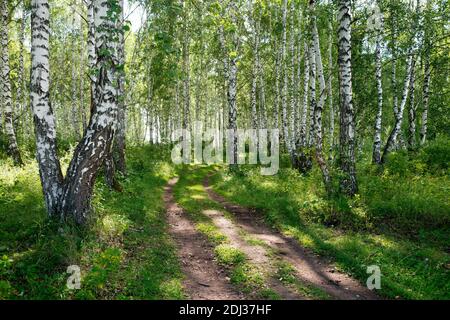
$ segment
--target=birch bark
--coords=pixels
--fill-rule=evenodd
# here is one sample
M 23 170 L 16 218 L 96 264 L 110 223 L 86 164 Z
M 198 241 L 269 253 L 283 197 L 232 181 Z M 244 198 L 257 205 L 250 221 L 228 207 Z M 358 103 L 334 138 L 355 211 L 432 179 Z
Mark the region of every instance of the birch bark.
M 1 0 L 1 32 L 1 45 L 4 51 L 1 57 L 2 61 L 2 97 L 3 111 L 5 126 L 5 130 L 8 140 L 8 152 L 13 159 L 16 165 L 21 165 L 22 161 L 15 133 L 13 121 L 12 98 L 10 74 L 9 55 L 8 44 L 9 38 L 8 23 L 9 9 L 7 0 Z
M 344 175 L 340 184 L 342 191 L 348 195 L 352 196 L 357 193 L 358 189 L 356 177 L 355 158 L 355 119 L 353 102 L 352 79 L 352 58 L 351 35 L 351 23 L 352 19 L 351 8 L 351 0 L 339 0 L 339 15 L 338 19 L 340 24 L 338 31 L 339 54 L 338 57 L 339 64 L 340 100 L 340 148 L 339 157 L 340 167 Z

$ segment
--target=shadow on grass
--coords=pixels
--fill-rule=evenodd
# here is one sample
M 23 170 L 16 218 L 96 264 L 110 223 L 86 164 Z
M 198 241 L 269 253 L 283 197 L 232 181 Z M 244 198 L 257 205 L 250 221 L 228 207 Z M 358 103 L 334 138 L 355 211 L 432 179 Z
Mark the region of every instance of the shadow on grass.
M 0 298 L 15 299 L 178 299 L 183 297 L 181 282 L 182 277 L 171 240 L 167 236 L 162 197 L 163 186 L 174 173 L 172 166 L 160 159 L 165 156 L 164 152 L 155 147 L 146 147 L 129 150 L 129 176 L 120 179 L 126 190 L 122 193 L 110 192 L 99 177 L 93 199 L 93 217 L 87 227 L 80 228 L 70 223 L 62 225 L 51 221 L 46 218 L 37 171 L 31 169 L 25 177 L 20 171 L 14 178 L 16 181 L 1 187 L 0 204 Z M 67 267 L 74 264 L 80 266 L 82 274 L 81 290 L 69 291 L 66 286 L 68 275 L 66 271 Z
M 315 216 L 322 210 L 329 210 L 329 203 L 320 197 L 320 182 L 316 185 L 312 184 L 310 178 L 295 177 L 299 181 L 293 185 L 288 184 L 293 181 L 287 177 L 256 177 L 252 174 L 242 175 L 229 175 L 219 171 L 213 178 L 215 190 L 230 200 L 242 205 L 254 208 L 263 215 L 269 223 L 277 227 L 285 233 L 295 238 L 303 245 L 322 255 L 332 257 L 339 267 L 364 283 L 369 275 L 365 272 L 368 265 L 379 265 L 382 273 L 382 285 L 381 294 L 389 298 L 432 299 L 448 299 L 450 295 L 450 276 L 446 267 L 450 261 L 449 255 L 441 250 L 441 246 L 435 246 L 432 241 L 419 242 L 392 232 L 390 229 L 374 229 L 370 231 L 357 228 L 353 231 L 351 228 L 341 229 L 309 220 L 309 216 Z M 358 217 L 348 217 L 349 221 L 362 218 Z

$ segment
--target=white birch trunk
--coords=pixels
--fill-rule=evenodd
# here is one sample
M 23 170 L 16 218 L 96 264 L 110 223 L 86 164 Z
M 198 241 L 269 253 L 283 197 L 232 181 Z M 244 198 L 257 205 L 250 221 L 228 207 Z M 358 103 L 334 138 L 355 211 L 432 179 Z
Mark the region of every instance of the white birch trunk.
M 376 46 L 375 57 L 376 72 L 375 73 L 377 89 L 377 105 L 378 107 L 375 121 L 373 150 L 372 159 L 373 163 L 379 164 L 381 161 L 381 137 L 382 125 L 383 103 L 383 98 L 382 75 L 382 51 L 383 28 L 384 27 L 380 26 L 380 30 L 377 30 Z
M 56 141 L 55 118 L 49 100 L 49 72 L 50 68 L 49 61 L 49 7 L 48 0 L 32 0 L 31 33 L 31 64 L 30 103 L 33 111 L 35 128 L 36 142 L 36 155 L 39 168 L 41 182 L 47 210 L 50 216 L 56 216 L 58 212 L 59 199 L 62 191 L 62 186 L 63 178 L 57 153 L 56 146 Z
M 325 188 L 328 194 L 331 194 L 332 189 L 330 173 L 325 159 L 323 153 L 322 116 L 323 110 L 326 100 L 326 85 L 321 54 L 319 37 L 316 20 L 315 11 L 315 5 L 314 1 L 311 1 L 312 11 L 312 33 L 314 45 L 315 56 L 316 58 L 317 74 L 319 81 L 319 99 L 316 105 L 314 114 L 315 118 L 315 157 L 322 172 Z
M 429 106 L 429 97 L 430 79 L 431 75 L 430 60 L 430 56 L 428 51 L 425 57 L 424 73 L 423 94 L 422 96 L 423 104 L 422 119 L 420 135 L 420 141 L 421 145 L 425 144 L 427 137 L 428 112 Z
M 409 126 L 408 147 L 411 151 L 412 150 L 416 147 L 416 113 L 415 90 L 415 59 L 413 59 L 413 64 L 411 70 L 410 89 L 409 106 L 409 110 L 408 114 Z
M 395 147 L 396 142 L 400 133 L 403 120 L 403 115 L 410 87 L 411 73 L 413 61 L 413 56 L 411 50 L 409 50 L 408 55 L 406 75 L 404 82 L 402 97 L 401 101 L 393 129 L 392 129 L 385 146 L 381 161 L 382 163 L 385 162 L 387 156 Z
M 1 0 L 1 36 L 1 45 L 4 51 L 1 57 L 2 61 L 2 91 L 2 100 L 5 125 L 5 130 L 8 140 L 8 152 L 12 157 L 16 165 L 21 165 L 22 161 L 16 138 L 13 122 L 12 97 L 10 75 L 9 56 L 8 43 L 9 39 L 8 22 L 8 0 Z
M 333 28 L 331 18 L 328 24 L 329 39 L 328 37 L 328 82 L 329 116 L 329 143 L 330 147 L 329 154 L 329 158 L 332 159 L 333 157 L 333 153 L 335 145 L 334 130 L 335 132 L 335 114 L 333 98 L 333 87 L 332 89 L 333 81 L 333 56 L 332 52 L 333 44 Z
M 283 140 L 287 149 L 289 154 L 292 155 L 291 149 L 291 145 L 289 136 L 289 132 L 287 102 L 288 81 L 287 58 L 286 50 L 287 34 L 287 0 L 283 0 L 282 18 L 283 30 L 282 34 L 281 55 L 281 62 L 283 77 L 283 83 L 281 91 L 282 117 L 283 136 Z
M 305 148 L 307 140 L 307 129 L 308 107 L 308 102 L 310 73 L 310 61 L 309 57 L 310 51 L 308 46 L 305 41 L 304 48 L 304 71 L 303 94 L 303 98 L 301 116 L 299 135 L 300 139 L 300 146 Z
M 315 46 L 313 41 L 311 41 L 311 45 L 309 47 L 309 56 L 310 72 L 309 79 L 310 77 L 309 84 L 310 99 L 309 118 L 309 128 L 307 140 L 307 146 L 310 147 L 314 144 L 315 136 L 315 118 L 314 113 L 316 109 L 316 72 L 317 68 L 316 65 L 316 61 Z
M 352 60 L 351 37 L 351 23 L 352 19 L 351 10 L 351 0 L 339 0 L 339 15 L 338 19 L 340 24 L 338 32 L 339 54 L 340 105 L 340 167 L 344 175 L 345 175 L 341 181 L 341 190 L 348 195 L 352 196 L 357 193 L 357 186 L 355 162 L 355 119 L 353 103 L 352 78 Z
M 185 13 L 184 11 L 183 38 L 183 71 L 184 69 L 183 90 L 184 107 L 183 112 L 183 129 L 189 129 L 190 125 L 190 46 L 189 25 L 188 27 L 189 21 L 189 17 L 187 5 L 185 1 L 184 6 Z
M 90 209 L 90 201 L 97 173 L 107 155 L 110 151 L 117 125 L 117 115 L 118 111 L 117 96 L 118 67 L 119 63 L 117 52 L 118 43 L 117 28 L 118 13 L 108 14 L 113 6 L 119 3 L 112 3 L 105 0 L 94 0 L 95 42 L 97 55 L 96 67 L 98 71 L 94 99 L 94 104 L 89 125 L 84 136 L 76 148 L 73 158 L 69 165 L 65 180 L 61 202 L 60 212 L 72 216 L 79 223 L 83 223 L 87 220 Z

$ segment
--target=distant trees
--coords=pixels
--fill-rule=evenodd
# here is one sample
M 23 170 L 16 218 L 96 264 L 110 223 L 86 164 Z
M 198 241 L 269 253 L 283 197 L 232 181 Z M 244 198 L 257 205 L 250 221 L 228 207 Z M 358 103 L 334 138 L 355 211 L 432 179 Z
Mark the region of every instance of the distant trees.
M 309 174 L 315 164 L 321 171 L 327 193 L 341 192 L 351 196 L 358 192 L 356 161 L 371 148 L 372 163 L 382 165 L 393 151 L 408 149 L 412 154 L 436 135 L 445 133 L 449 123 L 447 87 L 450 79 L 443 71 L 448 65 L 448 31 L 444 21 L 450 10 L 441 1 L 429 0 L 424 2 L 376 1 L 378 20 L 382 22 L 370 30 L 367 26 L 374 14 L 369 5 L 360 1 L 252 0 L 192 2 L 177 0 L 141 1 L 135 4 L 143 17 L 142 25 L 130 29 L 123 12 L 124 0 L 98 1 L 69 1 L 70 6 L 62 6 L 54 0 L 50 17 L 49 1 L 33 0 L 31 37 L 26 18 L 30 8 L 1 0 L 1 98 L 0 144 L 17 164 L 21 163 L 21 149 L 25 155 L 31 150 L 28 141 L 35 138 L 42 183 L 49 213 L 57 216 L 72 215 L 82 222 L 87 216 L 90 195 L 99 168 L 105 168 L 106 182 L 114 188 L 116 171 L 126 173 L 126 147 L 133 144 L 169 142 L 174 128 L 192 129 L 193 120 L 202 120 L 210 126 L 233 130 L 249 127 L 279 129 L 286 162 L 303 174 Z M 76 146 L 74 156 L 64 179 L 59 165 L 56 138 L 61 152 Z M 237 143 L 235 137 L 230 141 L 232 168 L 237 168 Z M 29 128 L 32 108 L 35 127 L 34 133 Z M 31 108 L 24 100 L 31 89 Z M 31 60 L 27 52 L 28 42 L 32 48 Z M 31 86 L 27 82 L 27 74 L 31 74 Z

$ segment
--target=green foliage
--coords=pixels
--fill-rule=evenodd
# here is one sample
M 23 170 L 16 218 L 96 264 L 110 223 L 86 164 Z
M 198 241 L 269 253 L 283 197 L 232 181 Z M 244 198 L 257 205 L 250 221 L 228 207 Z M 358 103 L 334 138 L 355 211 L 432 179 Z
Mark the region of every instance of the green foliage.
M 432 173 L 440 173 L 447 174 L 449 173 L 450 159 L 450 138 L 442 135 L 431 141 L 422 149 L 420 151 L 418 159 L 420 161 L 426 165 L 426 170 Z
M 182 277 L 173 244 L 167 234 L 162 197 L 163 187 L 167 181 L 175 172 L 170 163 L 165 161 L 168 156 L 167 150 L 156 147 L 132 148 L 128 157 L 128 176 L 120 180 L 126 190 L 122 193 L 113 193 L 99 180 L 96 186 L 93 202 L 95 211 L 94 218 L 88 226 L 80 228 L 70 223 L 63 225 L 48 220 L 45 213 L 36 163 L 30 161 L 21 169 L 13 167 L 10 163 L 1 163 L 0 181 L 0 298 L 25 299 L 178 299 L 184 297 L 181 284 Z M 66 270 L 69 265 L 79 265 L 81 269 L 81 290 L 70 291 L 66 287 L 66 282 L 69 275 Z M 70 157 L 63 157 L 64 166 Z
M 292 169 L 284 168 L 275 176 L 260 176 L 258 168 L 240 168 L 246 173 L 235 175 L 223 169 L 213 177 L 213 181 L 215 190 L 232 201 L 255 209 L 263 215 L 269 223 L 278 228 L 286 234 L 296 238 L 301 244 L 321 254 L 333 257 L 339 268 L 364 281 L 367 277 L 365 266 L 374 264 L 380 266 L 383 275 L 381 294 L 389 298 L 401 297 L 411 299 L 449 299 L 449 279 L 448 268 L 450 260 L 448 252 L 449 242 L 450 211 L 449 190 L 450 183 L 448 175 L 438 175 L 432 165 L 418 170 L 424 164 L 415 156 L 411 161 L 407 153 L 399 152 L 391 155 L 383 168 L 365 163 L 358 164 L 360 193 L 352 199 L 341 197 L 327 198 L 324 194 L 321 175 L 316 167 L 308 176 L 301 176 Z M 431 160 L 440 165 L 442 160 Z

